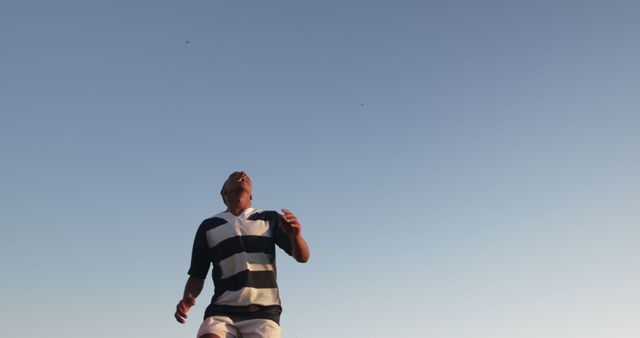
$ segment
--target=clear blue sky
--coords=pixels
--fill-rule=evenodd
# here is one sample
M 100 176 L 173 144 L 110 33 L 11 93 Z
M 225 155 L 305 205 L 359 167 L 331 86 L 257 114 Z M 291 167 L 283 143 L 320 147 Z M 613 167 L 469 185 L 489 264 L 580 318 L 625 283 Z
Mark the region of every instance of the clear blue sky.
M 172 316 L 186 279 L 192 240 L 200 221 L 224 209 L 217 191 L 233 170 L 246 170 L 254 180 L 254 206 L 263 209 L 291 208 L 300 218 L 313 255 L 306 266 L 279 255 L 279 280 L 283 305 L 283 338 L 354 337 L 520 338 L 637 338 L 640 334 L 640 156 L 640 43 L 639 2 L 631 1 L 21 1 L 4 0 L 0 6 L 0 261 L 2 268 L 0 326 L 5 337 L 194 337 L 212 290 L 210 279 L 187 325 L 177 325 Z

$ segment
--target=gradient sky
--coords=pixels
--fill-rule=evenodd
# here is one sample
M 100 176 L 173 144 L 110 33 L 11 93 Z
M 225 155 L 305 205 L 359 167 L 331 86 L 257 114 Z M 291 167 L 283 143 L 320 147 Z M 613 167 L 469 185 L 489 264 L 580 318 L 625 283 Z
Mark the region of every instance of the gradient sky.
M 278 261 L 283 312 L 283 338 L 358 337 L 515 338 L 637 338 L 640 334 L 640 85 L 639 1 L 157 1 L 3 1 L 0 7 L 0 263 L 2 268 L 0 322 L 3 337 L 194 337 L 213 290 L 210 278 L 186 325 L 176 323 L 172 314 L 186 282 L 192 239 L 201 220 L 225 209 L 217 193 L 230 171 L 246 170 L 254 180 L 254 207 L 265 209 L 289 208 L 300 218 L 313 255 L 309 264 L 298 264 L 281 252 Z

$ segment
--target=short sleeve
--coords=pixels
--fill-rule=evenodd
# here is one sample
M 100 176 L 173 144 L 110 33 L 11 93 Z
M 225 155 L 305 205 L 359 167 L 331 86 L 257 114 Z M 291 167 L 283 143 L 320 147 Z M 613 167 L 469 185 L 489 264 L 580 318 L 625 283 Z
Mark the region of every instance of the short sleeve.
M 285 222 L 284 218 L 279 213 L 275 212 L 275 227 L 274 231 L 275 235 L 275 243 L 289 255 L 292 256 L 292 246 L 290 237 L 282 230 L 281 226 L 282 222 Z
M 208 246 L 203 225 L 201 225 L 196 233 L 193 245 L 191 263 L 188 273 L 190 276 L 201 279 L 206 279 L 207 274 L 210 266 L 210 260 L 208 252 Z

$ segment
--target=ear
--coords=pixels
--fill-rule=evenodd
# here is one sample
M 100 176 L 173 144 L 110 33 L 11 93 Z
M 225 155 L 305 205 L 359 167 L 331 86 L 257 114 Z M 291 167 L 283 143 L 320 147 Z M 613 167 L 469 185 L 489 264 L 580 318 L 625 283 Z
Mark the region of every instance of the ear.
M 224 204 L 227 205 L 227 201 L 226 196 L 222 190 L 220 193 L 220 194 L 222 198 Z

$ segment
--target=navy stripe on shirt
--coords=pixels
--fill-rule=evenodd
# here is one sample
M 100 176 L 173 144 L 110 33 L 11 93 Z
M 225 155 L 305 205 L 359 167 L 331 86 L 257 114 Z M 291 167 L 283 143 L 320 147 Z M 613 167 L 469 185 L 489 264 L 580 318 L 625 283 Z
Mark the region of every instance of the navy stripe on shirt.
M 209 249 L 209 253 L 214 264 L 218 264 L 222 260 L 241 252 L 275 254 L 275 249 L 274 242 L 272 238 L 261 236 L 238 236 L 236 237 L 229 238 L 219 243 L 215 246 Z
M 215 286 L 216 292 L 221 294 L 225 291 L 235 291 L 244 287 L 263 288 L 277 288 L 277 285 L 274 271 L 251 271 L 245 270 L 225 279 L 218 280 Z

